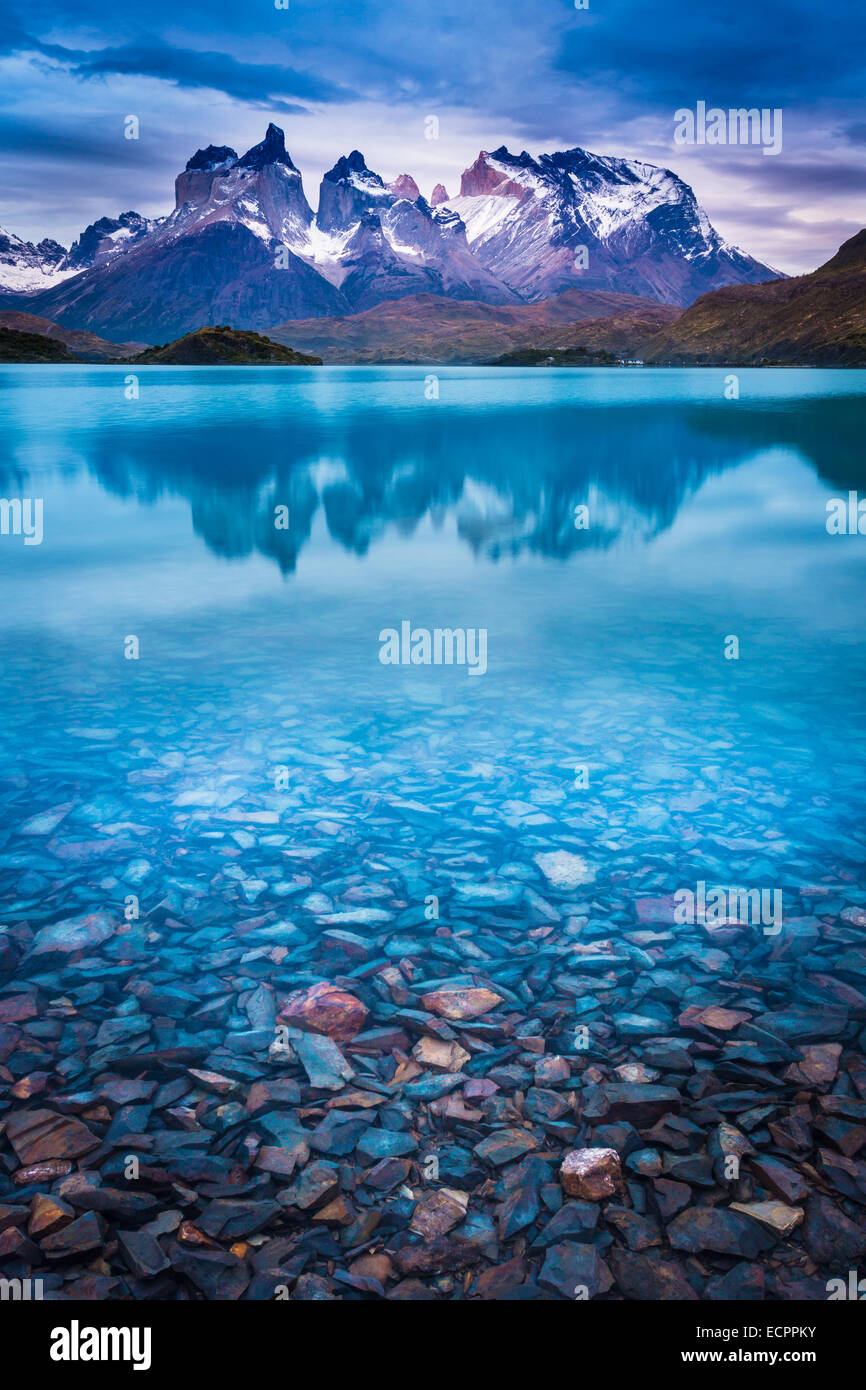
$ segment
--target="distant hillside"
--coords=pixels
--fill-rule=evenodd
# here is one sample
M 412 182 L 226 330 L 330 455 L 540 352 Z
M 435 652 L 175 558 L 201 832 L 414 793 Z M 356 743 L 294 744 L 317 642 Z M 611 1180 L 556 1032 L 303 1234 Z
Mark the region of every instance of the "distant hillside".
M 87 331 L 71 330 L 49 320 L 32 314 L 15 311 L 1 311 L 0 316 L 0 326 L 20 332 L 39 335 L 56 340 L 65 345 L 71 353 L 82 359 L 92 361 L 107 361 L 130 356 L 147 346 L 142 343 L 116 344 Z
M 644 343 L 678 318 L 682 310 L 633 295 L 572 289 L 552 298 L 531 305 L 505 306 L 458 300 L 426 293 L 388 301 L 356 315 L 291 321 L 270 329 L 271 336 L 333 363 L 397 362 L 440 364 L 481 364 L 522 349 L 553 350 L 578 347 L 621 355 L 638 355 Z
M 166 345 L 149 348 L 129 360 L 137 364 L 198 365 L 321 365 L 321 357 L 301 354 L 254 332 L 234 330 L 227 326 L 206 326 Z
M 82 360 L 74 356 L 69 352 L 63 343 L 42 335 L 14 330 L 0 325 L 0 363 L 77 363 Z
M 828 263 L 808 275 L 760 284 L 729 286 L 702 296 L 674 323 L 663 329 L 647 346 L 643 355 L 657 364 L 690 365 L 698 363 L 732 365 L 758 365 L 767 364 L 854 367 L 866 366 L 866 229 L 849 239 Z

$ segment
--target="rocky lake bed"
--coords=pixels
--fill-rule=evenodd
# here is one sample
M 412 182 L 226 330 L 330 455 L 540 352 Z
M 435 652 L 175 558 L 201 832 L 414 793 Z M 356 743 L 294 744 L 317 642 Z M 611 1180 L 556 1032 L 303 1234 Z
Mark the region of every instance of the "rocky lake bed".
M 254 738 L 213 777 L 192 745 L 212 711 L 190 709 L 183 758 L 99 727 L 69 729 L 79 769 L 93 769 L 92 795 L 60 801 L 28 818 L 24 781 L 4 780 L 4 800 L 23 814 L 2 845 L 5 923 L 0 943 L 0 1252 L 4 1275 L 42 1279 L 44 1297 L 83 1299 L 824 1299 L 866 1249 L 866 1062 L 866 896 L 849 863 L 854 844 L 825 845 L 826 872 L 805 883 L 783 865 L 791 849 L 768 813 L 780 789 L 756 788 L 736 835 L 728 835 L 721 804 L 738 801 L 738 772 L 729 762 L 723 793 L 710 795 L 711 769 L 677 786 L 697 752 L 686 734 L 647 737 L 645 776 L 665 788 L 637 813 L 648 826 L 638 855 L 626 850 L 630 811 L 615 775 L 593 791 L 565 783 L 553 736 L 533 745 L 534 777 L 512 795 L 521 757 L 502 768 L 497 733 L 475 712 L 475 761 L 449 764 L 461 706 L 449 700 L 420 710 L 409 740 L 364 760 L 364 733 L 283 716 L 283 742 L 269 750 Z M 699 873 L 745 868 L 783 884 L 784 922 L 677 922 L 675 863 L 688 874 L 683 835 Z M 291 768 L 290 790 L 249 791 L 261 762 Z M 108 752 L 124 783 L 124 798 L 97 790 Z
M 866 795 L 863 721 L 862 538 L 826 532 L 826 497 L 861 455 L 863 400 L 851 373 L 752 373 L 734 405 L 711 372 L 444 372 L 435 405 L 410 369 L 240 370 L 221 388 L 212 370 L 143 368 L 141 399 L 128 403 L 114 368 L 8 369 L 0 451 L 22 471 L 16 487 L 44 500 L 44 544 L 6 535 L 0 553 L 0 1203 L 0 1278 L 36 1281 L 46 1301 L 385 1301 L 812 1302 L 848 1297 L 866 1272 Z M 407 624 L 485 631 L 485 669 L 380 662 L 380 632 Z

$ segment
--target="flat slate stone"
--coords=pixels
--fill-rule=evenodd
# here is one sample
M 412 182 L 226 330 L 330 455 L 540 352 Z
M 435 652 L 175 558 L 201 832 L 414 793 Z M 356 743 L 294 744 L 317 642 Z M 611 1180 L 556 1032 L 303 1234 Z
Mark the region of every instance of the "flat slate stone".
M 144 1279 L 152 1278 L 169 1267 L 169 1261 L 158 1242 L 152 1235 L 141 1231 L 130 1232 L 119 1231 L 118 1236 L 119 1246 L 130 1269 L 138 1277 Z
M 290 1036 L 292 1047 L 304 1067 L 311 1085 L 319 1089 L 336 1091 L 342 1089 L 346 1082 L 354 1078 L 355 1072 L 333 1039 L 329 1036 L 303 1033 L 292 1030 Z
M 105 913 L 92 913 L 75 917 L 41 928 L 36 934 L 31 949 L 31 955 L 54 953 L 70 954 L 96 948 L 113 936 L 116 929 L 114 921 Z
M 443 989 L 430 991 L 422 996 L 423 1007 L 436 1014 L 455 1021 L 475 1019 L 495 1009 L 502 1001 L 502 997 L 491 990 L 484 987 L 459 989 Z
M 537 1147 L 537 1141 L 528 1130 L 516 1128 L 505 1128 L 494 1133 L 478 1143 L 473 1150 L 479 1159 L 498 1167 L 522 1156 Z
M 97 1148 L 101 1142 L 83 1122 L 72 1117 L 61 1115 L 48 1109 L 38 1109 L 13 1112 L 6 1123 L 6 1136 L 11 1143 L 21 1164 L 32 1165 L 50 1160 L 79 1158 Z
M 762 1225 L 738 1212 L 727 1209 L 702 1207 L 688 1209 L 675 1218 L 666 1228 L 666 1235 L 672 1247 L 694 1253 L 709 1252 L 755 1258 L 763 1251 L 772 1247 L 778 1238 L 766 1231 Z
M 95 1213 L 87 1213 L 69 1224 L 43 1238 L 41 1248 L 48 1259 L 59 1259 L 102 1248 L 104 1242 L 104 1225 L 101 1218 Z

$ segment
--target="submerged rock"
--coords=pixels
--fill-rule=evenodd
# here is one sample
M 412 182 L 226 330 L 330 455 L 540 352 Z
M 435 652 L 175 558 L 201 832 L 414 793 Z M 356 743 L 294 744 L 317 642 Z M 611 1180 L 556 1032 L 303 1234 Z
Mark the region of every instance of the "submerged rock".
M 456 1021 L 471 1020 L 482 1016 L 496 1008 L 502 1001 L 501 996 L 484 987 L 459 989 L 444 989 L 431 991 L 422 996 L 422 1003 L 425 1008 L 443 1017 Z
M 608 1148 L 589 1148 L 572 1151 L 566 1154 L 559 1171 L 560 1182 L 565 1194 L 589 1201 L 600 1201 L 616 1194 L 622 1185 L 622 1179 L 619 1156 L 616 1150 Z
M 67 919 L 42 928 L 36 933 L 31 950 L 33 955 L 58 953 L 67 954 L 97 948 L 114 934 L 116 927 L 109 915 L 105 913 L 93 913 Z
M 250 718 L 235 719 L 219 669 L 207 697 L 179 703 L 173 681 L 146 683 L 148 715 L 94 686 L 75 724 L 41 721 L 47 776 L 29 763 L 0 784 L 6 839 L 0 843 L 0 1265 L 42 1277 L 52 1298 L 362 1301 L 803 1299 L 826 1296 L 827 1281 L 866 1259 L 866 1037 L 866 883 L 826 795 L 801 799 L 815 766 L 785 723 L 759 743 L 691 725 L 687 691 L 665 682 L 670 722 L 641 687 L 622 684 L 616 708 L 559 680 L 519 701 L 519 682 L 405 685 L 360 687 L 359 703 L 315 698 L 316 662 L 301 681 L 249 693 Z M 684 883 L 740 882 L 747 871 L 785 889 L 782 931 L 764 934 L 758 922 L 675 920 L 675 895 Z M 599 770 L 590 787 L 572 787 L 572 770 L 587 745 Z M 274 787 L 270 767 L 288 768 L 287 786 Z M 750 718 L 737 694 L 737 733 Z M 708 681 L 702 698 L 730 700 Z M 500 729 L 500 702 L 515 701 Z
M 563 892 L 567 892 L 592 881 L 595 876 L 594 872 L 582 857 L 564 850 L 536 854 L 533 859 L 551 886 Z
M 13 1112 L 6 1124 L 6 1136 L 10 1141 L 21 1164 L 26 1165 L 40 1164 L 47 1160 L 75 1158 L 81 1157 L 99 1146 L 99 1140 L 84 1123 L 74 1118 L 60 1115 L 47 1109 Z
M 322 983 L 289 995 L 279 1011 L 278 1019 L 295 1027 L 326 1035 L 339 1042 L 349 1042 L 362 1028 L 369 1012 L 363 1003 L 353 995 L 328 983 Z

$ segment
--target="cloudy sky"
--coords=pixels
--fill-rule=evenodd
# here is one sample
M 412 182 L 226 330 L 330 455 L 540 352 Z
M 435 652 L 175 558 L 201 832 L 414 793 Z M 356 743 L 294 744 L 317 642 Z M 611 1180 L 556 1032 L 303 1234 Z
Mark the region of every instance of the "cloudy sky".
M 866 27 L 861 0 L 733 0 L 589 0 L 586 10 L 567 0 L 292 0 L 282 10 L 271 0 L 148 0 L 146 5 L 107 5 L 104 0 L 43 0 L 39 6 L 0 0 L 0 225 L 30 240 L 50 235 L 67 245 L 90 220 L 129 209 L 155 216 L 173 207 L 173 178 L 196 148 L 215 142 L 243 151 L 261 139 L 269 119 L 281 125 L 314 207 L 322 172 L 355 147 L 385 179 L 411 172 L 427 196 L 439 180 L 452 192 L 480 149 L 526 149 L 534 154 L 577 146 L 669 166 L 692 184 L 718 230 L 762 260 L 791 273 L 814 268 L 866 222 Z M 676 146 L 674 112 L 702 101 L 717 107 L 781 108 L 784 146 L 778 157 L 763 155 L 760 146 Z M 138 116 L 140 139 L 124 139 L 124 120 Z M 438 139 L 426 139 L 430 115 L 438 118 Z

